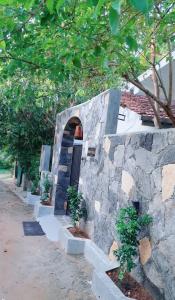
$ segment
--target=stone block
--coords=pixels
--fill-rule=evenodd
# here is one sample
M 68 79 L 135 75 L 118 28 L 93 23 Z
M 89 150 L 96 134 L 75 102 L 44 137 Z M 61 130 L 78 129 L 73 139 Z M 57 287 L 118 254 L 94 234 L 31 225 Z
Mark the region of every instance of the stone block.
M 165 130 L 163 128 L 160 132 L 160 129 L 157 133 L 157 130 L 153 135 L 153 139 L 152 152 L 156 153 L 157 154 L 158 154 L 165 149 L 168 145 L 169 144 L 173 144 L 172 142 L 170 143 L 168 141 L 168 134 L 169 130 Z
M 111 142 L 109 138 L 107 136 L 104 140 L 103 147 L 106 153 L 108 154 L 110 149 Z
M 120 265 L 119 264 L 117 261 L 110 261 L 108 257 L 94 242 L 90 240 L 86 240 L 85 246 L 84 253 L 85 258 L 97 269 L 105 272 L 105 271 L 116 268 Z
M 162 168 L 160 167 L 161 168 L 157 168 L 153 170 L 152 175 L 152 181 L 154 184 L 154 194 L 159 195 L 160 193 L 161 191 L 162 193 Z
M 141 135 L 140 138 L 140 147 L 144 148 L 149 151 L 153 150 L 152 149 L 153 139 L 153 135 L 152 133 L 148 133 L 145 135 Z
M 51 215 L 48 215 L 37 218 L 37 220 L 41 226 L 48 239 L 51 241 L 57 242 L 59 239 L 59 224 L 55 216 L 50 214 Z
M 169 164 L 174 164 L 175 162 L 175 145 L 170 145 L 166 147 L 164 151 L 162 151 L 158 158 L 158 164 L 159 166 L 163 166 Z
M 54 206 L 49 206 L 43 205 L 39 202 L 37 202 L 34 207 L 34 216 L 36 219 L 43 216 L 50 215 L 50 214 L 53 215 L 54 213 Z
M 59 240 L 63 248 L 67 254 L 78 255 L 83 254 L 84 252 L 85 243 L 86 239 L 80 238 L 76 238 L 68 231 L 67 226 L 64 226 L 61 225 L 59 221 Z M 70 227 L 73 225 L 69 225 L 68 227 Z
M 73 152 L 73 147 L 69 147 L 67 148 L 68 150 L 68 154 L 72 154 Z
M 156 157 L 154 157 L 153 153 L 144 149 L 145 148 L 140 148 L 136 150 L 135 149 L 134 157 L 135 155 L 136 166 L 138 166 L 144 170 L 145 172 L 150 173 L 154 170 L 156 163 Z
M 163 166 L 162 173 L 162 201 L 164 201 L 168 199 L 170 199 L 174 192 L 175 184 L 175 164 L 170 164 Z
M 66 165 L 59 165 L 58 168 L 59 173 L 60 171 L 65 172 L 67 172 L 68 168 Z
M 38 195 L 32 195 L 31 192 L 27 192 L 27 196 L 26 200 L 27 204 L 31 205 L 35 205 L 36 203 L 40 201 L 40 197 L 42 196 Z
M 111 246 L 109 251 L 109 255 L 108 256 L 111 261 L 116 261 L 116 256 L 114 255 L 114 251 L 118 250 L 119 248 L 118 243 L 115 241 L 114 240 Z
M 146 238 L 141 239 L 139 242 L 139 251 L 141 264 L 144 265 L 147 263 L 151 256 L 152 250 L 151 244 L 148 238 L 144 237 Z
M 70 177 L 70 173 L 69 166 L 65 166 L 64 170 L 61 165 L 61 169 L 63 170 L 59 170 L 58 175 L 58 180 L 59 182 L 59 178 L 62 177 Z
M 161 274 L 159 267 L 157 264 L 155 264 L 153 260 L 150 260 L 143 266 L 144 272 L 146 276 L 147 280 L 148 278 L 150 282 L 157 287 L 161 294 L 163 292 L 164 286 L 164 285 Z M 167 298 L 162 298 L 165 299 Z
M 133 177 L 126 171 L 124 169 L 122 172 L 122 183 L 121 187 L 123 191 L 127 194 L 128 198 L 130 196 L 135 185 Z
M 175 201 L 174 197 L 168 201 L 165 202 L 165 206 L 164 221 L 164 231 L 165 237 L 168 239 L 170 235 L 172 239 L 174 238 L 175 240 L 175 230 L 174 226 L 175 222 Z
M 124 295 L 121 291 L 112 281 L 105 272 L 102 272 L 97 269 L 96 268 L 93 272 L 92 283 L 92 289 L 97 299 L 104 300 L 129 300 L 127 299 L 134 300 L 131 298 L 129 298 L 125 296 Z
M 118 120 L 117 115 L 118 117 L 120 103 L 121 97 L 121 92 L 118 90 L 111 89 L 108 93 L 109 93 L 109 97 L 107 111 L 105 131 L 105 134 L 115 134 L 117 129 L 117 124 Z
M 66 154 L 64 151 L 64 153 L 61 151 L 59 164 L 62 165 L 66 165 L 66 166 L 70 164 L 72 160 L 72 152 L 70 155 L 67 150 Z
M 72 147 L 73 143 L 73 137 L 71 136 L 63 136 L 62 143 L 62 147 Z
M 145 202 L 147 198 L 150 201 L 152 198 L 154 194 L 154 183 L 151 179 L 151 177 L 149 173 L 145 172 L 146 171 L 139 167 L 138 166 L 135 170 L 134 176 L 136 191 L 137 189 L 137 199 L 141 197 L 146 199 L 143 201 Z
M 124 149 L 125 151 L 124 145 L 119 145 L 116 149 L 116 151 L 114 153 L 114 163 L 116 167 L 122 167 L 123 163 L 124 153 Z
M 41 151 L 40 166 L 39 168 L 40 172 L 45 171 L 49 171 L 51 158 L 51 146 L 49 145 L 43 145 Z
M 62 188 L 64 192 L 65 189 L 67 194 L 67 189 L 70 184 L 70 178 L 68 177 L 63 176 L 59 176 L 58 181 L 58 182 L 59 187 L 63 187 Z

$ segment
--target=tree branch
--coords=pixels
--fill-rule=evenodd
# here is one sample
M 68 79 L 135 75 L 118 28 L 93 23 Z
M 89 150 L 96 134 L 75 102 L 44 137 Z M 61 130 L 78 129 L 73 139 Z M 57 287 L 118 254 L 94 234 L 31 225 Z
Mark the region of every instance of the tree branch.
M 168 42 L 169 58 L 169 87 L 168 100 L 168 104 L 170 105 L 172 101 L 172 96 L 173 80 L 173 73 L 172 58 L 172 53 L 171 42 L 169 38 Z
M 152 67 L 152 77 L 154 89 L 154 93 L 158 100 L 160 100 L 160 94 L 159 90 L 158 79 L 156 75 L 156 72 L 154 67 Z M 160 115 L 160 113 L 159 104 L 155 103 L 153 103 L 152 107 L 154 111 L 155 116 L 154 123 L 155 127 L 161 128 Z M 154 37 L 153 35 L 151 46 L 151 61 L 153 65 L 154 66 L 155 66 L 156 56 L 155 35 Z M 149 102 L 152 104 L 152 101 Z
M 27 59 L 15 57 L 9 53 L 8 54 L 10 55 L 2 55 L 1 54 L 0 59 L 4 60 L 4 59 L 8 60 L 9 59 L 20 61 L 33 66 L 38 69 L 43 67 L 41 67 L 41 66 L 31 61 L 25 60 Z
M 142 85 L 140 81 L 139 83 L 138 79 L 136 80 L 135 80 L 131 78 L 126 74 L 122 74 L 124 75 L 122 77 L 126 80 L 131 83 L 135 86 L 137 87 L 142 91 L 149 97 L 151 98 L 162 107 L 165 112 L 171 121 L 174 127 L 175 127 L 175 117 L 172 112 L 170 107 L 166 102 L 166 104 L 157 99 L 157 97 Z

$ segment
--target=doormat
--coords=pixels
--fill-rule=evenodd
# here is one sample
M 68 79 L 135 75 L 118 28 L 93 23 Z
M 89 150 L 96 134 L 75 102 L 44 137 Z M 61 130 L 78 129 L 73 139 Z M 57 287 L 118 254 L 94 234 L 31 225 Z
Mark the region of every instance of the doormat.
M 40 225 L 37 221 L 31 221 L 29 222 L 23 222 L 23 228 L 25 237 L 26 236 L 40 236 L 45 235 L 45 234 L 42 229 Z

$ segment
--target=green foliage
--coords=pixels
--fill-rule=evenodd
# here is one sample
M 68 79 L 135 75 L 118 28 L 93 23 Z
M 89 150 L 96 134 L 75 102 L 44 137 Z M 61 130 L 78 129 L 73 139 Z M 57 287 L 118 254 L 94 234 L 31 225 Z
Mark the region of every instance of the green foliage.
M 86 220 L 87 216 L 87 211 L 85 206 L 81 204 L 83 203 L 83 197 L 81 193 L 77 192 L 77 188 L 74 186 L 69 186 L 67 190 L 68 196 L 69 206 L 70 210 L 70 214 L 74 228 L 76 225 L 78 221 L 79 223 L 80 218 L 84 217 Z
M 50 179 L 48 175 L 47 174 L 43 182 L 43 186 L 44 190 L 42 191 L 41 200 L 41 201 L 45 202 L 43 201 L 46 201 L 50 200 L 51 189 L 53 184 L 51 179 Z
M 119 15 L 117 11 L 115 9 L 111 8 L 109 14 L 109 20 L 111 31 L 113 34 L 117 34 L 117 33 L 119 29 L 118 25 L 119 23 Z
M 131 272 L 131 270 L 135 267 L 134 258 L 137 254 L 138 240 L 138 235 L 140 232 L 144 227 L 149 225 L 152 221 L 152 217 L 147 214 L 142 215 L 138 215 L 137 212 L 134 207 L 126 207 L 128 208 L 123 208 L 120 210 L 118 219 L 116 225 L 116 229 L 120 239 L 121 245 L 119 249 L 113 252 L 116 256 L 120 263 L 119 279 L 122 280 L 126 272 Z
M 12 157 L 5 151 L 0 151 L 0 169 L 8 169 L 12 168 L 13 162 Z
M 153 5 L 153 0 L 129 0 L 130 2 L 133 6 L 134 7 L 139 11 L 144 12 L 142 13 L 146 13 L 148 12 L 152 9 Z
M 31 159 L 29 168 L 27 169 L 27 173 L 26 173 L 29 179 L 30 180 L 32 181 L 31 192 L 33 194 L 39 195 L 40 191 L 39 184 L 40 177 L 39 172 L 39 156 L 34 156 L 36 157 L 32 157 L 32 159 Z
M 44 191 L 44 193 L 49 193 L 52 186 L 51 178 L 50 180 L 47 174 L 46 177 L 43 183 Z
M 42 193 L 41 197 L 40 198 L 40 199 L 42 202 L 50 200 L 49 199 L 49 194 L 47 193 Z
M 42 94 L 44 98 L 46 86 L 41 88 L 36 84 L 27 82 L 25 78 L 20 78 L 21 74 L 17 76 L 13 76 L 13 80 L 17 83 L 13 86 L 12 82 L 1 84 L 1 89 L 0 112 L 0 125 L 1 147 L 5 148 L 9 155 L 11 155 L 14 160 L 18 160 L 25 173 L 32 173 L 32 164 L 35 157 L 40 155 L 41 148 L 42 144 L 52 144 L 53 142 L 56 109 L 55 108 L 55 100 L 54 96 L 52 101 L 50 98 L 52 94 L 50 94 L 46 103 L 43 98 L 39 98 Z
M 39 181 L 40 176 L 39 171 L 40 158 L 39 155 L 37 156 L 32 157 L 31 161 L 30 162 L 30 166 L 28 170 L 28 174 L 27 174 L 30 180 L 33 181 Z
M 39 195 L 40 193 L 39 182 L 36 178 L 35 180 L 33 180 L 31 187 L 31 194 L 35 195 Z
M 167 53 L 169 38 L 172 42 L 172 49 L 174 45 L 174 32 L 175 6 L 171 0 L 157 2 L 150 0 L 114 0 L 110 1 L 98 0 L 79 1 L 55 0 L 40 1 L 28 0 L 19 1 L 15 0 L 0 1 L 0 70 L 1 74 L 0 93 L 0 127 L 1 145 L 8 148 L 9 152 L 14 158 L 19 160 L 23 167 L 28 168 L 31 158 L 40 151 L 42 143 L 49 144 L 53 142 L 55 119 L 56 113 L 70 106 L 80 103 L 109 88 L 118 87 L 123 84 L 123 77 L 129 81 L 134 80 L 144 71 L 150 67 L 150 46 L 153 33 L 155 34 L 156 50 L 157 54 L 156 62 L 160 61 Z

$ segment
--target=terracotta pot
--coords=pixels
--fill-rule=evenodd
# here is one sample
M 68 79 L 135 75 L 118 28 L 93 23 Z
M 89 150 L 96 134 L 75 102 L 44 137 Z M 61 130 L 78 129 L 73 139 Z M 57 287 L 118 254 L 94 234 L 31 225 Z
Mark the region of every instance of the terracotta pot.
M 81 126 L 79 125 L 77 125 L 75 129 L 74 137 L 77 139 L 78 139 L 82 140 L 83 138 L 83 131 Z

